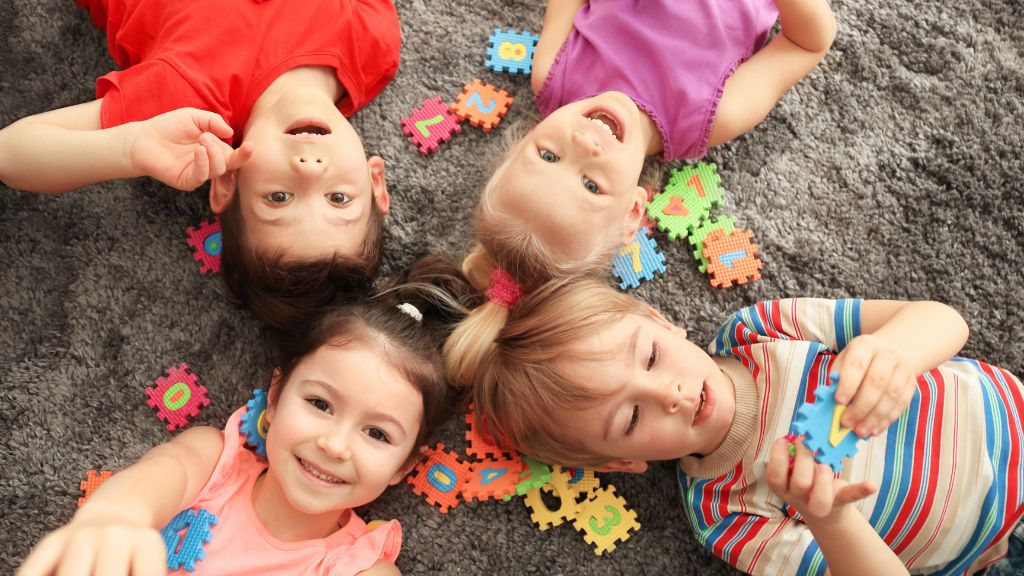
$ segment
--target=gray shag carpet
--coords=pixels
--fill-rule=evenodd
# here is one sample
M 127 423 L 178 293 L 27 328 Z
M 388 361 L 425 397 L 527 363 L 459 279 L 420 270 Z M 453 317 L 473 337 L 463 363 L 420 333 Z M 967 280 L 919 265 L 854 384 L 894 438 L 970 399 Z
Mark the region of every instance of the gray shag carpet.
M 728 312 L 761 299 L 795 295 L 941 300 L 962 311 L 973 331 L 964 353 L 1024 373 L 1024 191 L 1021 153 L 1024 136 L 1024 5 L 1017 0 L 965 0 L 957 3 L 901 0 L 834 0 L 839 36 L 824 63 L 786 96 L 762 125 L 738 141 L 710 152 L 728 196 L 717 213 L 733 215 L 763 248 L 764 279 L 726 291 L 710 287 L 688 254 L 688 246 L 659 237 L 670 271 L 638 292 L 705 343 Z M 109 182 L 54 198 L 0 189 L 0 573 L 11 573 L 41 536 L 71 519 L 85 469 L 120 469 L 171 436 L 146 403 L 143 391 L 172 364 L 187 362 L 208 388 L 212 403 L 197 420 L 218 427 L 269 374 L 264 332 L 249 314 L 226 303 L 216 275 L 200 275 L 183 231 L 209 216 L 205 190 L 185 195 L 148 180 Z M 492 73 L 482 66 L 487 39 L 493 27 L 540 30 L 544 2 L 481 0 L 467 2 L 397 0 L 404 33 L 402 64 L 396 79 L 375 102 L 353 119 L 369 150 L 386 158 L 393 208 L 388 218 L 386 271 L 395 271 L 428 251 L 464 252 L 470 243 L 470 216 L 492 152 L 510 125 L 535 114 L 527 79 Z M 444 516 L 402 484 L 363 511 L 365 518 L 399 517 L 406 537 L 398 567 L 413 574 L 729 574 L 732 570 L 703 551 L 680 513 L 672 465 L 665 462 L 643 476 L 603 475 L 635 509 L 643 528 L 609 555 L 599 557 L 569 525 L 539 532 L 521 501 L 463 504 Z M 0 0 L 0 123 L 6 125 L 19 117 L 92 99 L 94 79 L 112 68 L 102 34 L 70 0 Z M 507 89 L 517 98 L 505 123 L 489 135 L 469 126 L 436 154 L 423 158 L 404 137 L 399 120 L 426 97 L 439 95 L 448 102 L 475 76 Z M 453 420 L 438 439 L 461 450 L 463 423 Z

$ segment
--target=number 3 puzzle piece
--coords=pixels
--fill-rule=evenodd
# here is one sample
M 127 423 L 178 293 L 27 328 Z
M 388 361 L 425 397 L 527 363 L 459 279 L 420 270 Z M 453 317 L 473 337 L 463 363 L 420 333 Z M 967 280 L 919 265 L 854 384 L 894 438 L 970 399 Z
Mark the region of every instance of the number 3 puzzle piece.
M 484 84 L 478 79 L 474 79 L 471 83 L 465 84 L 463 92 L 456 97 L 456 101 L 451 107 L 451 111 L 461 119 L 468 121 L 471 125 L 482 128 L 485 133 L 499 124 L 506 114 L 514 99 L 504 90 L 500 90 L 489 84 Z
M 600 556 L 605 552 L 614 550 L 617 542 L 623 542 L 630 537 L 630 530 L 636 531 L 641 528 L 634 511 L 628 509 L 624 499 L 615 494 L 615 487 L 610 485 L 595 491 L 587 501 L 581 504 L 579 511 L 574 521 L 574 527 L 584 534 L 584 539 L 595 548 L 595 553 Z
M 816 387 L 814 403 L 805 403 L 798 408 L 796 420 L 792 424 L 792 429 L 796 434 L 805 435 L 804 444 L 808 449 L 814 452 L 814 457 L 817 462 L 829 465 L 835 473 L 840 471 L 842 459 L 856 453 L 859 437 L 839 425 L 845 406 L 836 404 L 834 397 L 838 380 L 836 375 L 830 375 L 831 385 Z
M 620 289 L 635 288 L 639 287 L 641 280 L 652 281 L 655 273 L 666 273 L 665 256 L 657 250 L 657 245 L 653 237 L 649 237 L 646 229 L 640 229 L 635 234 L 631 243 L 621 247 L 613 261 L 613 274 L 620 279 Z
M 448 106 L 442 103 L 439 96 L 434 97 L 426 99 L 420 107 L 413 110 L 410 116 L 402 119 L 403 132 L 409 136 L 409 140 L 420 150 L 421 154 L 426 155 L 439 149 L 440 144 L 451 140 L 453 134 L 461 131 L 460 119 L 451 113 Z

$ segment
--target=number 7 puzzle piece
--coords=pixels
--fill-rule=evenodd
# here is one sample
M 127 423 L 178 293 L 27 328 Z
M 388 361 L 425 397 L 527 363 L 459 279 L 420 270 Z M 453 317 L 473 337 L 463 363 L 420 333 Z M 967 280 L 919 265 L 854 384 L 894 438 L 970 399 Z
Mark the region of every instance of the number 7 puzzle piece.
M 586 541 L 595 547 L 595 553 L 600 556 L 605 552 L 614 550 L 617 542 L 623 542 L 630 537 L 630 530 L 636 531 L 640 529 L 640 524 L 637 520 L 636 512 L 628 509 L 625 500 L 614 493 L 616 487 L 610 486 L 596 490 L 587 501 L 581 504 L 574 522 L 576 530 L 582 532 Z
M 402 119 L 403 132 L 409 136 L 409 140 L 420 150 L 421 154 L 426 155 L 439 149 L 440 144 L 451 140 L 453 134 L 461 131 L 460 119 L 451 113 L 448 106 L 443 104 L 439 95 L 425 100 L 420 107 L 414 109 L 410 116 Z
M 620 279 L 620 289 L 635 288 L 639 287 L 641 280 L 652 281 L 655 273 L 666 273 L 665 256 L 657 250 L 657 245 L 653 237 L 648 236 L 647 230 L 642 228 L 635 233 L 632 242 L 620 248 L 613 261 L 613 274 Z
M 838 384 L 838 375 L 834 373 L 830 375 L 830 386 L 818 386 L 815 392 L 815 403 L 805 403 L 798 408 L 796 420 L 791 425 L 796 434 L 805 435 L 804 445 L 814 452 L 814 457 L 817 462 L 829 465 L 835 473 L 840 471 L 842 459 L 856 453 L 860 438 L 849 429 L 841 426 L 840 422 L 846 407 L 836 403 L 834 397 Z
M 498 89 L 492 85 L 482 83 L 479 79 L 475 79 L 470 83 L 465 84 L 463 92 L 456 97 L 456 101 L 451 107 L 451 111 L 462 120 L 468 121 L 471 125 L 482 128 L 485 133 L 497 126 L 506 114 L 514 99 L 508 95 L 506 91 Z

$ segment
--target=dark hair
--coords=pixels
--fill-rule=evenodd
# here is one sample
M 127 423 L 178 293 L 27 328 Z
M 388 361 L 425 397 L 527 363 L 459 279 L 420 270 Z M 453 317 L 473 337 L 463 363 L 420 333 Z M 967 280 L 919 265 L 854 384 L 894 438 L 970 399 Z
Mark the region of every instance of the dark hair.
M 283 385 L 301 360 L 324 345 L 338 346 L 365 345 L 380 351 L 388 365 L 412 383 L 422 394 L 424 414 L 416 445 L 421 446 L 452 412 L 456 403 L 445 378 L 440 348 L 455 322 L 465 314 L 467 307 L 479 304 L 479 298 L 454 264 L 444 257 L 428 256 L 416 261 L 407 273 L 391 279 L 374 294 L 365 294 L 361 297 L 349 295 L 334 302 L 303 322 L 294 330 L 280 336 L 276 342 L 275 364 L 280 371 L 280 381 Z M 398 307 L 402 304 L 413 304 L 423 317 L 418 321 Z
M 221 273 L 228 297 L 238 305 L 247 306 L 258 319 L 274 330 L 285 331 L 292 329 L 317 310 L 331 302 L 340 291 L 368 290 L 379 273 L 382 254 L 384 214 L 372 200 L 366 235 L 359 255 L 354 258 L 336 254 L 332 257 L 301 261 L 285 260 L 282 253 L 259 253 L 247 240 L 237 193 L 221 216 L 222 238 Z

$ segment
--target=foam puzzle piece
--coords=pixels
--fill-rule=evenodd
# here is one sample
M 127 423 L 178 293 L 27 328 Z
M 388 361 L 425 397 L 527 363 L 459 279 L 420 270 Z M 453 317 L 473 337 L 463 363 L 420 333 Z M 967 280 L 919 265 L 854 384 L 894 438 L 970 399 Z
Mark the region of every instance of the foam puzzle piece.
M 505 90 L 501 90 L 490 84 L 482 83 L 479 79 L 475 79 L 470 83 L 465 84 L 463 92 L 459 94 L 450 109 L 458 117 L 476 127 L 482 128 L 485 133 L 490 132 L 505 116 L 514 100 Z
M 413 486 L 414 493 L 424 496 L 428 503 L 437 506 L 442 513 L 446 513 L 460 503 L 458 497 L 464 485 L 470 477 L 470 463 L 462 462 L 455 453 L 448 451 L 442 443 L 438 443 L 435 448 L 428 450 L 425 455 L 425 459 L 418 464 L 406 480 Z
M 704 246 L 704 242 L 708 234 L 715 230 L 720 230 L 726 235 L 732 234 L 735 228 L 735 218 L 728 216 L 721 216 L 714 219 L 707 220 L 697 227 L 692 230 L 688 237 L 689 242 L 694 248 L 693 254 L 698 263 L 699 272 L 704 273 L 707 271 L 707 266 L 708 262 L 703 255 Z
M 641 224 L 641 229 L 646 229 L 647 236 L 653 236 L 654 231 L 657 227 L 657 222 L 651 219 L 646 209 L 646 207 L 642 215 Z M 655 196 L 661 192 L 661 191 L 646 184 L 642 186 L 647 191 L 647 197 L 645 206 L 651 202 Z
M 83 492 L 83 496 L 79 497 L 77 501 L 77 507 L 81 507 L 91 496 L 99 486 L 113 475 L 113 471 L 106 471 L 88 470 L 86 473 L 86 479 L 80 482 L 80 488 Z
M 577 467 L 569 467 L 555 466 L 552 471 L 553 480 L 552 485 L 555 481 L 555 476 L 564 476 L 567 486 L 573 493 L 574 497 L 578 498 L 594 491 L 600 486 L 600 481 L 593 470 Z
M 840 471 L 842 459 L 855 454 L 860 438 L 849 429 L 841 427 L 839 423 L 846 406 L 836 404 L 834 397 L 838 384 L 838 375 L 830 374 L 830 385 L 816 387 L 814 403 L 803 403 L 797 410 L 797 416 L 791 426 L 795 434 L 805 435 L 804 444 L 808 449 L 814 452 L 814 457 L 817 462 L 829 465 L 836 474 Z
M 425 99 L 420 107 L 414 109 L 409 116 L 401 119 L 404 133 L 409 136 L 409 140 L 415 145 L 424 156 L 438 149 L 441 143 L 450 141 L 454 133 L 461 132 L 460 118 L 451 113 L 448 106 L 442 102 L 439 96 Z
M 573 526 L 584 535 L 584 539 L 593 546 L 597 555 L 615 550 L 617 542 L 623 542 L 631 536 L 630 530 L 637 531 L 640 527 L 635 511 L 629 510 L 626 502 L 622 497 L 615 494 L 615 487 L 610 485 L 592 492 L 590 499 L 581 504 Z
M 491 35 L 489 41 L 489 46 L 485 60 L 485 66 L 496 72 L 506 72 L 513 75 L 519 73 L 526 75 L 530 75 L 532 71 L 532 63 L 534 52 L 539 36 L 526 31 L 521 32 L 511 29 L 506 31 L 496 28 Z
M 174 517 L 160 532 L 163 537 L 168 556 L 167 561 L 168 567 L 172 570 L 184 569 L 189 572 L 195 571 L 197 562 L 205 559 L 205 552 L 203 548 L 212 538 L 211 527 L 219 522 L 217 516 L 204 509 L 193 510 L 186 509 Z
M 200 273 L 219 272 L 222 247 L 222 234 L 219 216 L 207 221 L 201 222 L 199 228 L 189 227 L 185 230 L 189 236 L 187 241 L 193 250 L 193 258 L 200 263 Z
M 694 166 L 687 166 L 673 171 L 663 191 L 652 199 L 647 208 L 648 215 L 658 222 L 658 229 L 668 233 L 669 239 L 674 241 L 687 235 L 710 215 L 711 209 L 721 203 L 724 196 L 715 164 L 702 162 Z
M 632 242 L 620 248 L 613 261 L 613 274 L 620 279 L 619 289 L 638 288 L 642 280 L 650 281 L 654 279 L 654 273 L 666 273 L 665 256 L 658 249 L 656 241 L 648 235 L 646 229 L 640 229 L 635 233 Z
M 267 397 L 265 389 L 253 389 L 253 397 L 246 403 L 246 412 L 242 415 L 240 423 L 240 431 L 245 436 L 247 445 L 253 448 L 256 454 L 262 459 L 266 460 L 266 438 L 268 427 L 265 417 L 265 413 L 267 405 Z
M 564 474 L 553 474 L 550 483 L 546 484 L 540 489 L 532 489 L 525 494 L 524 503 L 531 511 L 531 519 L 538 527 L 542 531 L 561 524 L 576 517 L 579 508 L 573 491 L 568 484 L 568 477 Z M 558 507 L 553 510 L 546 505 L 541 495 L 542 490 L 552 493 L 559 501 Z
M 515 493 L 515 487 L 519 480 L 519 475 L 525 467 L 521 459 L 516 455 L 514 458 L 487 459 L 470 464 L 469 479 L 462 488 L 462 496 L 467 502 L 473 499 L 484 500 L 494 498 L 501 498 Z
M 516 455 L 512 451 L 503 449 L 496 445 L 492 438 L 484 433 L 476 424 L 476 416 L 472 405 L 466 415 L 467 430 L 466 435 L 466 453 L 469 455 L 479 459 L 488 458 L 510 458 Z
M 531 490 L 539 488 L 551 481 L 551 467 L 545 463 L 527 456 L 523 455 L 522 458 L 525 468 L 519 475 L 519 481 L 515 487 L 515 494 L 518 496 L 524 495 Z M 505 500 L 510 499 L 510 496 L 505 496 Z
M 156 410 L 158 418 L 167 423 L 166 429 L 171 431 L 186 425 L 191 418 L 195 417 L 203 406 L 207 406 L 211 403 L 207 396 L 207 389 L 198 383 L 197 376 L 189 372 L 189 366 L 185 363 L 167 368 L 167 376 L 158 378 L 155 386 L 147 388 L 145 392 L 149 399 L 147 403 Z
M 761 278 L 760 271 L 763 265 L 757 254 L 757 247 L 752 241 L 753 231 L 736 228 L 728 236 L 721 230 L 713 230 L 705 237 L 703 255 L 708 262 L 706 269 L 711 276 L 710 282 L 713 287 L 727 288 L 734 284 L 743 284 L 750 280 L 757 280 Z

